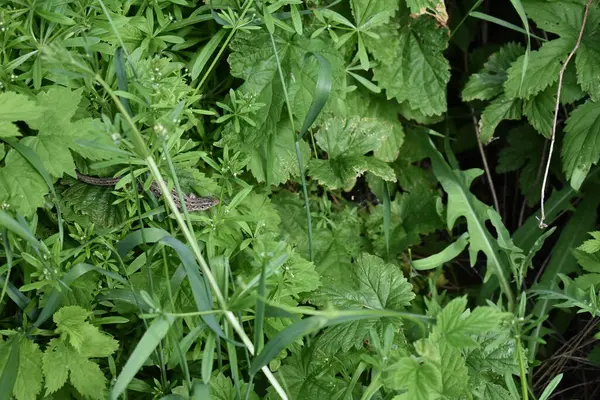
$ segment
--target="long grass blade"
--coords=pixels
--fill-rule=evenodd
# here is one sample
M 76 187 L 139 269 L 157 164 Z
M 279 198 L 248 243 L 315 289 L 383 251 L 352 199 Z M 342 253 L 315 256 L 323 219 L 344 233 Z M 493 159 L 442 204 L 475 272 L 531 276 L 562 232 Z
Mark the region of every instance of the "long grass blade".
M 12 397 L 13 390 L 19 370 L 19 358 L 20 354 L 19 340 L 19 336 L 14 336 L 11 340 L 10 352 L 0 379 L 0 400 L 10 400 Z
M 166 335 L 175 320 L 175 317 L 164 315 L 155 319 L 144 334 L 125 364 L 112 389 L 110 395 L 110 400 L 117 400 L 120 395 L 124 393 L 128 385 Z

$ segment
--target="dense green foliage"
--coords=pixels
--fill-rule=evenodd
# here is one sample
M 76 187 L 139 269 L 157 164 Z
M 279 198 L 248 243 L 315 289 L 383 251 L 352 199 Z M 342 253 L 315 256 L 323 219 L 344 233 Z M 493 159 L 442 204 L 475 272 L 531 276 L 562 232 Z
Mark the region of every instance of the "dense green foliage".
M 498 399 L 594 398 L 600 351 L 594 344 L 600 309 L 600 235 L 596 223 L 599 202 L 597 164 L 600 158 L 600 4 L 591 0 L 337 0 L 65 0 L 0 0 L 0 400 L 73 399 Z M 158 181 L 163 191 L 217 197 L 220 204 L 201 213 L 178 209 L 172 196 L 154 197 L 148 189 Z M 115 187 L 94 186 L 77 180 L 76 172 L 102 177 L 124 176 Z

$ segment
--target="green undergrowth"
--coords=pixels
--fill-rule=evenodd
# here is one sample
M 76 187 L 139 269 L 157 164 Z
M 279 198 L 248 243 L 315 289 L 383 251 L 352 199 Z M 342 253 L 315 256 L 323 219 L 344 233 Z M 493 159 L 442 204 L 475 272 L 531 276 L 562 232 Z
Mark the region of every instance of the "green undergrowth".
M 578 0 L 512 0 L 501 6 L 492 1 L 390 0 L 128 0 L 28 1 L 0 1 L 0 400 L 73 399 L 499 399 L 582 398 L 600 364 L 595 338 L 600 310 L 600 233 L 597 226 L 600 95 L 600 8 L 597 2 Z M 184 194 L 218 199 L 217 205 L 199 213 L 177 208 Z M 90 185 L 77 179 L 77 172 L 97 177 L 123 177 L 114 187 Z M 588 366 L 576 374 L 571 358 Z M 155 197 L 153 181 L 169 196 Z

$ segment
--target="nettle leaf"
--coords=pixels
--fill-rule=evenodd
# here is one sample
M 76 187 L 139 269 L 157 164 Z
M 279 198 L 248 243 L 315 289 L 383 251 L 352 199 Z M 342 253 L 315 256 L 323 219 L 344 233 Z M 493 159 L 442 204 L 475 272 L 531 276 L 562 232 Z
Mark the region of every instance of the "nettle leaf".
M 36 400 L 42 389 L 42 380 L 43 380 L 41 359 L 42 353 L 38 345 L 29 339 L 22 337 L 15 340 L 19 340 L 19 355 L 18 370 L 12 393 L 17 400 Z M 12 346 L 10 341 L 4 342 L 0 341 L 0 370 L 3 371 L 6 366 Z
M 583 17 L 585 2 L 577 0 L 560 1 L 544 0 L 522 0 L 523 6 L 527 14 L 536 24 L 538 28 L 565 37 L 570 36 L 576 38 L 581 28 L 581 24 Z M 597 25 L 600 21 L 600 10 L 597 4 L 591 4 L 587 22 L 588 26 L 593 27 Z
M 553 85 L 528 100 L 524 101 L 523 108 L 523 113 L 527 118 L 528 122 L 541 134 L 546 138 L 550 138 L 551 134 L 554 111 L 556 103 L 556 96 L 557 92 L 556 85 Z
M 104 229 L 116 226 L 126 219 L 127 214 L 126 203 L 112 204 L 118 198 L 111 192 L 115 189 L 91 185 L 80 182 L 75 182 L 61 193 L 61 199 L 66 207 L 65 210 L 71 210 L 75 215 L 70 216 L 65 211 L 65 217 L 68 221 L 72 219 L 83 225 L 93 224 L 99 229 Z
M 380 148 L 374 152 L 374 156 L 382 161 L 391 162 L 397 159 L 404 141 L 405 133 L 402 125 L 399 120 L 399 106 L 393 102 L 386 101 L 380 98 L 376 98 L 370 95 L 363 90 L 358 89 L 347 94 L 344 104 L 344 108 L 343 117 L 348 118 L 358 115 L 381 122 L 383 128 L 389 131 Z
M 266 138 L 262 146 L 257 147 L 247 146 L 243 152 L 251 157 L 249 164 L 250 169 L 255 178 L 260 182 L 266 182 L 268 177 L 271 184 L 279 184 L 285 182 L 292 176 L 298 176 L 298 167 L 297 158 L 295 150 L 295 139 L 292 133 L 289 120 L 284 120 L 275 127 L 273 132 Z M 303 160 L 310 160 L 310 149 L 307 143 L 302 139 L 299 144 Z
M 243 130 L 243 134 L 236 134 L 230 123 L 223 132 L 223 141 L 244 154 L 251 156 L 250 169 L 258 181 L 268 181 L 273 184 L 281 183 L 298 174 L 296 155 L 294 149 L 294 134 L 289 127 L 284 133 L 280 121 L 284 118 L 289 124 L 287 113 L 282 113 L 285 100 L 271 39 L 267 33 L 237 34 L 231 45 L 232 52 L 228 59 L 232 76 L 243 79 L 245 83 L 237 90 L 254 96 L 257 103 L 266 104 L 252 116 L 255 127 L 247 123 Z M 324 108 L 322 114 L 334 109 L 344 96 L 342 89 L 345 85 L 345 65 L 341 56 L 330 41 L 322 38 L 308 39 L 298 35 L 292 35 L 282 31 L 274 39 L 295 118 L 300 125 L 309 109 L 313 99 L 320 63 L 312 57 L 305 58 L 309 52 L 318 53 L 330 62 L 333 73 L 332 91 Z M 302 142 L 303 152 L 308 146 Z M 288 151 L 277 150 L 277 146 Z
M 576 55 L 577 81 L 585 91 L 589 93 L 593 100 L 600 101 L 600 83 L 597 77 L 600 76 L 600 33 L 597 33 L 592 36 L 587 36 L 581 43 Z M 597 6 L 595 3 L 593 6 Z
M 521 44 L 509 42 L 490 56 L 483 69 L 477 73 L 471 75 L 462 92 L 462 97 L 464 101 L 479 100 L 489 100 L 503 93 L 504 89 L 503 85 L 507 78 L 507 71 L 510 66 L 517 58 L 523 54 L 525 50 Z
M 398 266 L 386 263 L 378 257 L 363 252 L 345 275 L 339 279 L 324 280 L 323 285 L 317 292 L 314 302 L 323 304 L 330 303 L 339 308 L 346 309 L 396 310 L 400 311 L 405 309 L 415 297 L 411 285 L 406 279 Z M 362 320 L 345 323 L 327 329 L 319 339 L 319 345 L 326 348 L 329 352 L 334 353 L 339 350 L 346 351 L 353 347 L 361 347 L 371 328 L 377 329 L 390 322 L 387 318 L 377 320 Z
M 508 70 L 508 77 L 504 85 L 506 96 L 509 98 L 520 98 L 529 99 L 532 95 L 536 95 L 557 81 L 562 62 L 573 47 L 574 41 L 567 39 L 560 38 L 546 43 L 538 50 L 530 52 L 526 76 L 521 83 L 524 59 L 524 55 L 518 58 Z
M 566 122 L 565 131 L 566 132 L 561 154 L 563 163 L 563 168 L 567 178 L 573 188 L 578 190 L 586 176 L 593 165 L 597 164 L 600 157 L 600 143 L 597 139 L 600 134 L 600 103 L 590 100 L 587 102 L 579 106 L 572 112 Z
M 484 333 L 477 333 L 473 338 L 479 345 L 470 349 L 465 349 L 467 364 L 473 375 L 477 375 L 487 373 L 502 377 L 506 374 L 519 375 L 519 366 L 515 339 L 511 338 L 509 332 L 490 332 Z
M 484 143 L 488 143 L 492 138 L 495 130 L 502 120 L 517 120 L 521 118 L 522 114 L 522 100 L 512 98 L 508 98 L 504 95 L 500 95 L 489 104 L 484 110 L 479 121 L 480 133 L 480 140 Z
M 355 185 L 357 177 L 367 171 L 388 181 L 396 181 L 394 170 L 383 161 L 364 155 L 370 152 L 380 149 L 390 132 L 382 122 L 373 119 L 354 117 L 347 119 L 334 117 L 324 122 L 317 136 L 317 145 L 323 150 L 327 152 L 328 160 L 311 160 L 309 166 L 311 176 L 330 189 L 342 188 L 347 191 Z
M 210 385 L 210 398 L 217 400 L 236 400 L 238 397 L 238 392 L 231 379 L 220 372 L 211 376 Z M 248 392 L 248 399 L 253 400 L 258 400 L 259 398 L 253 390 L 248 391 L 248 383 L 242 382 L 240 389 L 245 396 Z
M 442 54 L 448 45 L 447 29 L 437 25 L 436 21 L 428 16 L 422 16 L 416 19 L 411 18 L 405 8 L 402 16 L 397 17 L 377 30 L 380 39 L 367 38 L 366 43 L 377 64 L 373 69 L 374 78 L 380 88 L 385 89 L 388 99 L 395 98 L 401 103 L 406 102 L 410 107 L 426 116 L 439 115 L 445 112 L 447 108 L 446 93 L 446 85 L 450 79 L 449 64 Z
M 443 341 L 458 349 L 462 348 L 477 347 L 477 342 L 471 335 L 482 334 L 492 331 L 498 327 L 504 315 L 496 310 L 489 307 L 477 307 L 471 313 L 466 312 L 467 298 L 463 296 L 455 299 L 448 303 L 437 316 L 437 322 L 431 333 L 431 338 L 438 341 Z

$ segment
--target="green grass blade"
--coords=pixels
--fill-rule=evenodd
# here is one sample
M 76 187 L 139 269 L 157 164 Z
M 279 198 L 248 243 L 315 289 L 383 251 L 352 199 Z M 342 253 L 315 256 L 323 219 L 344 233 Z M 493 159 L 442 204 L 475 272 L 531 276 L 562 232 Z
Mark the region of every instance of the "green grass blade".
M 524 81 L 526 76 L 526 72 L 528 68 L 529 57 L 531 50 L 531 36 L 528 22 L 526 14 L 524 9 L 520 0 L 510 0 L 513 6 L 517 12 L 522 22 L 526 32 L 527 38 L 527 46 L 523 61 L 523 66 L 521 80 L 519 89 L 519 93 L 521 93 L 522 85 Z
M 305 62 L 312 56 L 316 58 L 319 63 L 319 70 L 313 100 L 298 136 L 297 141 L 301 140 L 311 126 L 319 115 L 325 105 L 332 90 L 333 80 L 333 72 L 330 62 L 320 54 L 312 52 L 308 52 L 304 58 Z
M 417 270 L 429 270 L 434 269 L 456 258 L 465 248 L 469 242 L 469 236 L 468 232 L 465 232 L 453 243 L 448 246 L 443 250 L 441 252 L 423 259 L 412 261 L 412 266 Z
M 154 243 L 159 241 L 163 238 L 171 234 L 167 231 L 159 228 L 143 228 L 129 234 L 118 243 L 116 247 L 120 257 L 124 257 L 134 248 L 145 243 Z
M 112 389 L 110 395 L 110 399 L 117 400 L 120 395 L 124 393 L 128 385 L 166 335 L 175 320 L 175 317 L 163 315 L 155 319 L 144 334 L 125 364 Z
M 190 73 L 192 80 L 196 80 L 202 72 L 207 63 L 211 57 L 221 43 L 227 32 L 225 29 L 221 29 L 215 34 L 212 37 L 197 54 L 192 60 L 190 68 Z
M 19 370 L 19 336 L 14 336 L 11 340 L 12 342 L 10 352 L 0 379 L 0 400 L 9 400 L 12 398 L 12 394 Z
M 537 39 L 543 42 L 548 41 L 545 38 L 537 36 L 518 26 L 500 19 L 481 12 L 474 11 L 469 14 L 469 16 L 496 24 L 506 28 L 512 30 L 528 35 Z
M 0 225 L 23 239 L 33 247 L 37 250 L 42 250 L 45 246 L 40 242 L 32 235 L 30 231 L 20 224 L 13 218 L 9 214 L 2 210 L 0 210 Z
M 282 351 L 295 341 L 324 327 L 327 323 L 327 319 L 323 317 L 309 317 L 293 324 L 282 331 L 267 343 L 261 352 L 256 356 L 251 365 L 249 372 L 251 375 L 255 375 L 262 367 L 266 365 Z
M 265 345 L 261 353 L 256 356 L 250 367 L 249 373 L 253 375 L 261 368 L 266 365 L 283 350 L 289 346 L 290 344 L 303 337 L 326 327 L 342 323 L 368 319 L 374 319 L 386 317 L 397 318 L 402 318 L 410 320 L 421 326 L 426 322 L 431 321 L 431 318 L 420 315 L 388 310 L 343 310 L 324 313 L 306 318 L 294 323 L 281 331 Z
M 118 47 L 115 52 L 115 71 L 117 78 L 117 82 L 119 89 L 119 91 L 128 92 L 128 80 L 125 62 L 124 51 L 123 47 Z M 118 96 L 123 106 L 129 115 L 133 117 L 134 115 L 130 107 L 128 99 L 122 96 Z
M 389 260 L 390 238 L 391 212 L 391 202 L 387 182 L 384 181 L 383 184 L 384 189 L 383 196 L 383 210 L 384 212 L 383 216 L 384 226 L 384 236 L 386 247 L 386 255 Z
M 12 269 L 12 265 L 13 255 L 8 238 L 7 229 L 2 234 L 2 241 L 5 253 L 7 264 L 7 278 L 0 277 L 0 285 L 2 285 L 2 293 L 0 296 L 0 305 L 2 302 L 7 292 L 9 297 L 23 312 L 31 301 L 31 300 L 10 283 L 10 273 Z M 34 311 L 28 311 L 27 314 L 32 319 L 34 315 Z
M 212 310 L 213 306 L 211 295 L 203 278 L 199 272 L 199 268 L 192 252 L 188 247 L 178 240 L 170 236 L 161 239 L 161 242 L 174 249 L 177 253 L 182 262 L 187 274 L 198 311 L 207 311 Z M 205 323 L 220 337 L 227 341 L 231 341 L 223 332 L 215 316 L 215 315 L 201 315 Z M 241 343 L 233 342 L 236 345 L 243 346 Z
M 254 342 L 255 350 L 258 354 L 260 352 L 263 346 L 264 342 L 263 329 L 264 325 L 265 309 L 265 303 L 261 300 L 265 295 L 265 283 L 266 279 L 265 266 L 263 263 L 261 273 L 258 286 L 255 318 L 254 331 Z
M 544 390 L 540 396 L 538 400 L 548 400 L 556 388 L 560 383 L 563 377 L 562 373 L 554 377 Z
M 123 284 L 127 284 L 126 280 L 117 274 L 89 264 L 79 263 L 72 268 L 62 279 L 62 283 L 64 287 L 61 291 L 56 287 L 51 293 L 46 304 L 35 322 L 33 326 L 37 328 L 53 315 L 54 311 L 58 308 L 65 294 L 65 288 L 69 288 L 74 281 L 85 274 L 91 271 L 94 271 L 111 278 Z
M 203 352 L 202 364 L 201 373 L 202 379 L 205 384 L 209 384 L 212 374 L 213 364 L 214 360 L 215 346 L 216 335 L 209 333 L 205 340 Z

